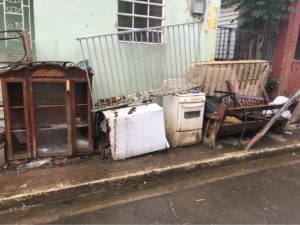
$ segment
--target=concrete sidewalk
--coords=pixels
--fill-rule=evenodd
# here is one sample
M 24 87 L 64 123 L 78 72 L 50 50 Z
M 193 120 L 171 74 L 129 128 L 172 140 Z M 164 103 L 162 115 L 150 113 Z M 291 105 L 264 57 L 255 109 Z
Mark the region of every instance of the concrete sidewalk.
M 226 138 L 218 141 L 223 146 L 218 149 L 209 149 L 202 145 L 173 149 L 122 161 L 114 162 L 110 160 L 106 161 L 102 161 L 96 157 L 78 164 L 61 167 L 30 170 L 25 172 L 11 171 L 7 171 L 0 174 L 0 210 L 7 209 L 16 205 L 25 204 L 29 201 L 37 204 L 42 201 L 59 199 L 90 192 L 106 187 L 106 188 L 113 184 L 118 184 L 154 175 L 171 173 L 199 168 L 208 168 L 227 165 L 243 161 L 266 157 L 293 151 L 300 151 L 300 134 L 295 134 L 277 135 L 270 132 L 256 147 L 253 151 L 241 151 L 234 149 L 232 144 L 238 139 Z

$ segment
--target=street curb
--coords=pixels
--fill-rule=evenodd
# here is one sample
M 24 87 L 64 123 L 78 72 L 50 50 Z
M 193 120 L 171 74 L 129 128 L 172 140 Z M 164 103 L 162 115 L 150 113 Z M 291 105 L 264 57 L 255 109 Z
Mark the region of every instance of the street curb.
M 193 160 L 185 163 L 158 168 L 152 168 L 125 174 L 120 174 L 113 177 L 74 184 L 66 185 L 61 185 L 60 187 L 44 190 L 33 190 L 29 193 L 0 198 L 0 210 L 2 210 L 19 205 L 37 204 L 44 201 L 54 201 L 58 199 L 72 197 L 85 193 L 94 192 L 98 190 L 110 190 L 112 186 L 115 186 L 120 183 L 124 186 L 132 181 L 136 181 L 147 178 L 148 179 L 153 176 L 170 174 L 189 171 L 197 169 L 207 169 L 225 166 L 239 163 L 241 162 L 254 160 L 292 152 L 300 151 L 300 143 L 288 145 L 282 147 L 268 148 L 252 151 L 241 151 L 229 153 L 211 159 L 201 160 Z

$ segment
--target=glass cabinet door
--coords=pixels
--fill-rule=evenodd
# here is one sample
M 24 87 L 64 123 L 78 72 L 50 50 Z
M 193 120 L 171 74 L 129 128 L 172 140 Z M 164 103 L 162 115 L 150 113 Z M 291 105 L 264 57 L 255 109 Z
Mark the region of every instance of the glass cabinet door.
M 35 146 L 36 152 L 38 157 L 47 156 L 72 155 L 72 146 L 70 146 L 70 136 L 69 109 L 67 83 L 66 81 L 60 82 L 38 82 L 34 81 L 32 84 L 33 108 L 34 114 L 35 138 Z
M 30 140 L 28 136 L 28 123 L 26 107 L 26 103 L 27 99 L 24 95 L 26 92 L 26 82 L 23 80 L 14 79 L 13 81 L 5 82 L 3 83 L 4 95 L 4 100 L 6 107 L 6 125 L 7 133 L 8 157 L 10 160 L 19 159 L 23 159 L 31 157 Z
M 75 138 L 76 152 L 80 153 L 81 152 L 91 151 L 91 127 L 89 126 L 91 117 L 90 112 L 90 106 L 89 97 L 88 86 L 87 82 L 74 82 L 74 95 L 75 117 Z

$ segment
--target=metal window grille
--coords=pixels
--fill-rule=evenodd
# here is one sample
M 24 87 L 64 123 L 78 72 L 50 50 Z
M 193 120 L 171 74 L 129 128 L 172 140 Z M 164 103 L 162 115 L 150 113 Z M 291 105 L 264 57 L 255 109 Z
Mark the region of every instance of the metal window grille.
M 34 45 L 34 40 L 33 15 L 33 0 L 0 0 L 0 30 L 25 30 L 29 33 L 31 40 L 32 47 L 33 51 L 35 50 Z M 20 40 L 19 35 L 15 32 L 3 32 L 2 34 L 7 39 L 0 42 L 0 56 L 1 62 L 8 60 L 7 62 L 11 62 L 18 61 L 16 58 L 23 55 L 23 45 Z
M 157 97 L 187 91 L 199 87 L 198 83 L 187 83 L 186 78 L 191 64 L 200 61 L 200 45 L 201 21 L 164 26 L 112 33 L 81 37 L 77 38 L 80 44 L 82 55 L 84 60 L 88 60 L 94 72 L 93 83 L 89 85 L 92 93 L 94 106 L 94 111 L 135 104 L 142 104 Z M 165 40 L 161 45 L 156 43 L 146 44 L 137 40 L 143 40 L 145 32 L 152 34 L 152 38 L 155 39 L 154 32 L 161 31 Z M 128 35 L 130 42 L 119 41 L 126 38 Z
M 250 29 L 245 29 L 225 27 L 218 27 L 217 32 L 216 46 L 215 59 L 220 60 L 267 60 L 272 62 L 275 45 L 276 32 L 266 32 Z
M 121 31 L 126 31 L 135 29 L 155 27 L 162 26 L 164 21 L 165 7 L 164 0 L 118 0 L 118 31 L 123 32 Z M 154 34 L 153 34 L 155 38 L 152 38 L 152 33 L 146 32 L 143 33 L 143 38 L 136 37 L 140 39 L 136 40 L 135 41 L 135 37 L 133 33 L 120 38 L 120 40 L 125 41 L 134 41 L 152 43 L 159 43 L 163 42 L 162 34 L 162 30 L 153 30 Z

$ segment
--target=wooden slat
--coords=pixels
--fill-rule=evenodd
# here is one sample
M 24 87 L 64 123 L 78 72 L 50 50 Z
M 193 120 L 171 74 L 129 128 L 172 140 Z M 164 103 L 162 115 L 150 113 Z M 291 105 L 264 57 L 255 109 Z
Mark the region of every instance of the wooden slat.
M 257 64 L 254 72 L 253 78 L 254 84 L 252 85 L 252 89 L 250 91 L 251 95 L 260 95 L 262 94 L 257 92 L 261 92 L 260 90 L 261 88 L 260 87 L 259 76 L 262 72 L 263 64 Z
M 211 95 L 213 94 L 215 90 L 219 90 L 225 88 L 225 81 L 230 80 L 235 86 L 237 93 L 249 95 L 261 96 L 261 88 L 264 87 L 267 81 L 270 70 L 269 62 L 265 61 L 259 60 L 244 60 L 242 61 L 223 61 L 207 62 L 199 63 L 191 65 L 189 72 L 187 77 L 190 82 L 199 82 L 200 85 L 205 86 L 203 90 L 206 94 Z

